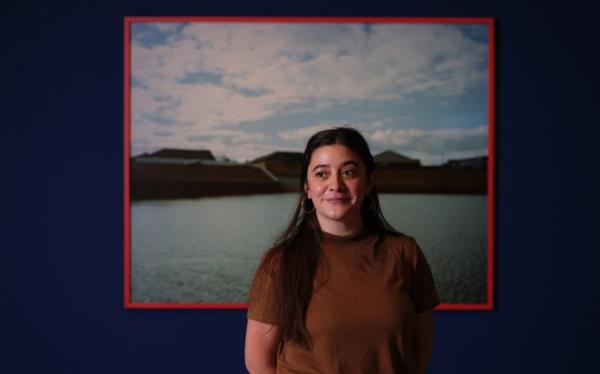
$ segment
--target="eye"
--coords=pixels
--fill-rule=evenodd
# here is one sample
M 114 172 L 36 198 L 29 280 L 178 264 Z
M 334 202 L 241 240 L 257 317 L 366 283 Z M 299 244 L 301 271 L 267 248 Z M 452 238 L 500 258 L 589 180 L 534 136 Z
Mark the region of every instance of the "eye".
M 357 174 L 356 170 L 352 169 L 345 169 L 347 170 L 343 170 L 342 173 L 344 176 L 348 176 L 352 177 L 357 175 Z
M 323 171 L 316 171 L 314 175 L 319 178 L 323 178 L 327 176 L 327 173 Z

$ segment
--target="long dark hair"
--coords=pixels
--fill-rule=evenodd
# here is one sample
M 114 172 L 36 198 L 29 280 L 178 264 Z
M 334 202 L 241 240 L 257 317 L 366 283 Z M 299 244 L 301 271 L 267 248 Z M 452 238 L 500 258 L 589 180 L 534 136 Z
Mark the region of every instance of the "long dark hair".
M 281 234 L 271 249 L 265 253 L 261 266 L 267 266 L 273 279 L 276 300 L 279 310 L 279 325 L 283 340 L 294 342 L 307 348 L 311 346 L 311 340 L 305 325 L 306 312 L 313 292 L 313 282 L 320 256 L 321 230 L 315 215 L 312 202 L 301 192 L 296 209 L 287 227 Z M 317 148 L 327 145 L 339 144 L 348 147 L 358 155 L 366 167 L 367 178 L 375 171 L 375 162 L 364 137 L 356 130 L 348 126 L 343 126 L 317 132 L 309 139 L 305 151 L 299 179 L 300 191 L 303 191 L 307 176 L 307 171 L 312 154 Z M 381 244 L 386 234 L 397 233 L 383 217 L 376 188 L 374 186 L 371 193 L 364 198 L 361 208 L 361 213 L 364 226 L 377 234 L 376 248 Z

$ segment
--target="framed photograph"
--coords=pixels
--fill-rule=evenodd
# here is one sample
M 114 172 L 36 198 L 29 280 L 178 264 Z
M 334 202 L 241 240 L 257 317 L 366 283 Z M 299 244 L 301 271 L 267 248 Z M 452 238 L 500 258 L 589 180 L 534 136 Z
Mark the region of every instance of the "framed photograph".
M 442 303 L 437 310 L 467 309 L 492 310 L 494 305 L 494 21 L 489 18 L 300 18 L 131 17 L 125 18 L 124 63 L 124 271 L 126 308 L 201 308 L 245 309 L 251 281 L 261 257 L 288 223 L 298 200 L 300 165 L 307 139 L 319 130 L 347 124 L 357 129 L 366 137 L 376 162 L 377 187 L 385 217 L 399 231 L 414 237 L 429 261 Z

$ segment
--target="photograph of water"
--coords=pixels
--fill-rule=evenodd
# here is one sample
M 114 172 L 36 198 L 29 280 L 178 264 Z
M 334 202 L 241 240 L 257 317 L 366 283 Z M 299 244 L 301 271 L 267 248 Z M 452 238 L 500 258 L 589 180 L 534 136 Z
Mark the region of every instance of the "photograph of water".
M 138 303 L 246 303 L 251 280 L 261 256 L 291 217 L 297 198 L 295 193 L 166 200 L 133 201 L 131 207 L 132 301 Z M 415 238 L 428 259 L 443 303 L 484 303 L 486 299 L 486 212 L 487 196 L 460 195 L 382 194 L 380 198 L 385 216 L 397 230 Z

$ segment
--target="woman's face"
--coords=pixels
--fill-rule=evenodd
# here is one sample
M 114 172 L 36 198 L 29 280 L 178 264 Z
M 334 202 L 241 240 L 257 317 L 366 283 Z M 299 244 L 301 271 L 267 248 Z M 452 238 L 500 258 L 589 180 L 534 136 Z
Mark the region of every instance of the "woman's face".
M 366 168 L 360 157 L 348 147 L 338 144 L 322 146 L 314 150 L 311 156 L 307 172 L 307 179 L 304 185 L 305 192 L 308 198 L 312 200 L 320 224 L 333 223 L 332 221 L 343 222 L 359 222 L 361 215 L 360 208 L 364 197 L 370 193 L 374 185 L 374 173 L 368 178 Z

